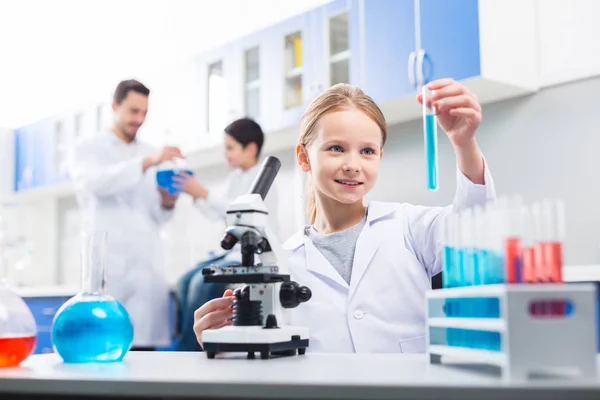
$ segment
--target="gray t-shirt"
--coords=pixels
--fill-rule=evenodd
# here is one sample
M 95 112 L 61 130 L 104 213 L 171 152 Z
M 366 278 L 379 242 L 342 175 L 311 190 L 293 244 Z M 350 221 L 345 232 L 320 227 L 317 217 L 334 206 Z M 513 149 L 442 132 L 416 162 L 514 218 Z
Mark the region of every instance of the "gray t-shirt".
M 315 246 L 337 271 L 345 281 L 349 284 L 351 278 L 353 261 L 357 240 L 366 222 L 366 213 L 359 223 L 345 230 L 328 234 L 318 233 L 313 226 L 305 228 L 305 234 L 311 239 Z

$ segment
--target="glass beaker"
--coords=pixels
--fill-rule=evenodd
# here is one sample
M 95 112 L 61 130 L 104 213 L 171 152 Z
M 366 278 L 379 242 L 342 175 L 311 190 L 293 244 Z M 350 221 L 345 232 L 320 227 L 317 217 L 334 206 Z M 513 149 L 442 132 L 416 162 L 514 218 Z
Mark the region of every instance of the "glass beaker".
M 107 268 L 106 264 L 107 232 L 82 233 L 82 284 L 81 291 L 75 296 L 66 302 L 58 311 L 53 320 L 52 335 L 53 347 L 65 363 L 114 362 L 121 361 L 129 350 L 133 340 L 133 326 L 129 315 L 125 308 L 115 299 L 106 293 Z
M 33 351 L 35 346 L 37 330 L 35 320 L 30 310 L 22 298 L 10 289 L 7 283 L 6 276 L 6 267 L 5 250 L 8 240 L 7 233 L 1 218 L 0 219 L 0 367 L 12 367 L 17 366 L 29 356 Z

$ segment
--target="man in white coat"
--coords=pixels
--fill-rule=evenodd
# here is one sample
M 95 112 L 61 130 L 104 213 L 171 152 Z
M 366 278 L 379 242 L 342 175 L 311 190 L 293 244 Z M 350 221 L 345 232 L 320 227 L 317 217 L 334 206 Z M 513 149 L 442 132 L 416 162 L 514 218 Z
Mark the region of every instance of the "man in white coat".
M 161 162 L 183 156 L 178 148 L 166 147 L 158 151 L 138 140 L 137 133 L 145 120 L 148 109 L 149 89 L 136 80 L 127 80 L 119 83 L 115 91 L 113 101 L 114 121 L 111 129 L 78 139 L 70 158 L 69 173 L 74 183 L 83 218 L 83 230 L 88 231 L 108 231 L 108 285 L 108 293 L 122 303 L 131 316 L 134 327 L 133 350 L 150 350 L 171 344 L 168 319 L 169 289 L 162 270 L 162 254 L 159 234 L 160 226 L 171 217 L 177 197 L 157 188 L 155 166 Z

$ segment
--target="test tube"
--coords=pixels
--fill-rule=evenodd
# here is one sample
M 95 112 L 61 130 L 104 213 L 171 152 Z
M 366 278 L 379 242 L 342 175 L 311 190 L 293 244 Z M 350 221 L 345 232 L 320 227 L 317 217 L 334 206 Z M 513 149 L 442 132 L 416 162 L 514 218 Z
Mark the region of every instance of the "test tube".
M 486 273 L 488 273 L 487 281 L 492 284 L 504 283 L 504 277 L 505 251 L 504 244 L 506 231 L 505 226 L 506 222 L 505 217 L 506 203 L 505 199 L 500 199 L 493 203 L 488 204 L 487 209 L 487 214 L 489 234 L 488 249 L 488 263 L 489 267 Z
M 543 229 L 541 241 L 541 245 L 543 256 L 545 263 L 545 274 L 548 282 L 558 283 L 562 282 L 562 266 L 563 262 L 562 245 L 565 234 L 565 214 L 564 203 L 560 200 L 544 200 L 542 203 L 542 211 Z
M 541 203 L 535 202 L 531 208 L 533 227 L 533 231 L 535 246 L 534 253 L 535 251 L 535 282 L 542 283 L 547 281 L 545 256 L 543 250 L 542 244 L 544 227 Z
M 520 247 L 521 246 L 522 226 L 521 212 L 522 200 L 518 195 L 507 199 L 506 210 L 506 220 L 505 259 L 506 282 L 511 284 L 521 282 L 521 271 L 522 263 Z
M 469 208 L 461 212 L 460 236 L 461 248 L 460 247 L 458 261 L 459 259 L 460 282 L 460 286 L 469 286 L 473 285 L 474 277 L 474 266 L 473 257 L 475 244 L 474 242 L 473 227 L 474 229 L 473 209 Z
M 483 207 L 476 205 L 473 210 L 473 285 L 483 285 L 483 274 L 485 266 L 484 250 L 485 246 L 485 215 Z M 487 318 L 487 298 L 470 298 L 473 316 L 477 318 Z M 472 343 L 472 348 L 488 349 L 488 337 L 489 333 L 485 331 L 471 331 L 469 335 Z
M 427 185 L 428 191 L 438 191 L 438 155 L 437 132 L 437 120 L 435 107 L 431 101 L 431 95 L 434 93 L 425 84 L 422 89 L 423 118 L 424 130 L 424 137 L 426 164 Z
M 534 224 L 531 211 L 528 207 L 522 205 L 521 210 L 522 229 L 523 227 L 521 249 L 522 255 L 522 274 L 521 281 L 527 283 L 534 283 L 537 281 L 536 276 L 536 265 L 537 265 L 535 257 L 536 253 L 535 250 L 536 246 L 534 232 Z
M 480 285 L 484 284 L 485 262 L 486 233 L 485 224 L 485 215 L 483 207 L 479 206 L 475 206 L 473 209 L 473 233 L 474 241 L 473 262 L 474 266 L 473 279 L 473 285 Z
M 457 268 L 457 264 L 456 260 L 457 256 L 458 233 L 459 223 L 459 217 L 456 212 L 452 212 L 445 218 L 444 233 L 444 243 L 442 275 L 443 284 L 443 288 L 456 287 L 455 277 Z

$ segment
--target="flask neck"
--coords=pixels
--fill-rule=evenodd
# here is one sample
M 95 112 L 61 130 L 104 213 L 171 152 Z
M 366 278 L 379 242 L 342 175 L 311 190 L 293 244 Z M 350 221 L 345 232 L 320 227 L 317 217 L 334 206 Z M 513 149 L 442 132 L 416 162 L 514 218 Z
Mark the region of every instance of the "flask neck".
M 106 263 L 107 241 L 107 232 L 84 232 L 82 235 L 81 264 L 82 262 L 81 279 L 81 294 L 100 296 L 105 295 L 106 287 Z

